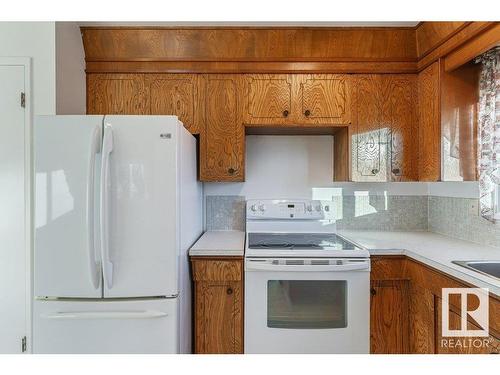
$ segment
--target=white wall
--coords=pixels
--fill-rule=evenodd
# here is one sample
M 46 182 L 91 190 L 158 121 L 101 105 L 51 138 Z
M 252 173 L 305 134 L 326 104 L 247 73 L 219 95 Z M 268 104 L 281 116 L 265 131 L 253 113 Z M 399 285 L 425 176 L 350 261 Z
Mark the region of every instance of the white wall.
M 371 194 L 408 195 L 428 195 L 428 183 L 333 183 L 333 136 L 280 136 L 248 135 L 246 139 L 246 181 L 242 183 L 204 183 L 204 189 L 205 195 L 242 195 L 248 199 L 281 198 L 331 199 L 331 195 L 352 195 L 356 192 L 371 192 Z
M 56 111 L 57 114 L 86 114 L 86 88 L 85 65 L 85 58 L 81 34 L 78 24 L 74 22 L 56 22 L 56 30 Z
M 55 22 L 0 22 L 0 56 L 5 57 L 32 57 L 32 109 L 34 114 L 56 114 L 56 66 L 55 51 L 56 47 L 55 42 Z

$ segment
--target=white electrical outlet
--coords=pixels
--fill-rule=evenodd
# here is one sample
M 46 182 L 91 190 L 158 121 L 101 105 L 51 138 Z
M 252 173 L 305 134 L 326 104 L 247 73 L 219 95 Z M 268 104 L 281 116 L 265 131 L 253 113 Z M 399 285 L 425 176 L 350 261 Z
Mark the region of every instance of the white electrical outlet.
M 474 200 L 469 204 L 469 210 L 468 208 L 469 214 L 469 215 L 476 216 L 480 215 L 479 214 L 479 202 Z

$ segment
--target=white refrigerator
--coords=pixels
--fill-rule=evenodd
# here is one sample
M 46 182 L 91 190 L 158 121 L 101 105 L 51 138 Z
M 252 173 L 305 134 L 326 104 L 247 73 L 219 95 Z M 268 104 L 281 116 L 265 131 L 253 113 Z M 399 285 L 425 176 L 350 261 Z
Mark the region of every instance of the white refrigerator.
M 34 259 L 33 353 L 191 353 L 191 297 L 187 251 L 202 233 L 202 188 L 197 179 L 196 140 L 175 116 L 37 116 L 34 127 L 35 229 Z

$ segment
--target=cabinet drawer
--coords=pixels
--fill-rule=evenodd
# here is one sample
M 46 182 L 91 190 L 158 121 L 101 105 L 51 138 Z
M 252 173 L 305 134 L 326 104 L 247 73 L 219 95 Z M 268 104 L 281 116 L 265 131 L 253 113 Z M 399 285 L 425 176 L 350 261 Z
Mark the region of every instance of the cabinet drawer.
M 238 259 L 239 260 L 207 260 L 199 259 L 201 260 L 192 259 L 192 263 L 193 277 L 194 281 L 238 281 L 242 280 L 242 261 Z

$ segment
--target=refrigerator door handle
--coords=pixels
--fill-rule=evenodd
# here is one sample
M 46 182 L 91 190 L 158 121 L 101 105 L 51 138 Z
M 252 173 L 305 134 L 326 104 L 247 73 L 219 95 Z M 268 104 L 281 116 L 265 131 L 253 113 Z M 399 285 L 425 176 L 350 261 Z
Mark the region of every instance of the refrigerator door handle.
M 49 314 L 42 316 L 47 319 L 145 319 L 160 318 L 168 316 L 168 314 L 164 312 L 155 310 L 148 310 L 144 311 L 101 311 L 73 312 L 57 312 Z
M 95 220 L 94 204 L 95 204 L 94 198 L 95 194 L 94 190 L 95 178 L 95 167 L 96 155 L 99 151 L 99 143 L 100 139 L 99 134 L 99 129 L 97 126 L 92 134 L 88 166 L 87 187 L 87 199 L 86 216 L 88 235 L 88 250 L 90 274 L 91 282 L 95 289 L 99 289 L 100 273 L 101 266 L 96 255 L 95 236 L 94 232 Z
M 109 254 L 109 203 L 108 199 L 109 195 L 110 175 L 109 169 L 110 159 L 110 155 L 113 150 L 113 137 L 112 128 L 108 125 L 104 125 L 104 131 L 102 153 L 101 182 L 100 191 L 100 220 L 101 242 L 101 256 L 102 260 L 103 276 L 108 288 L 112 288 L 113 282 L 113 264 L 110 259 Z

